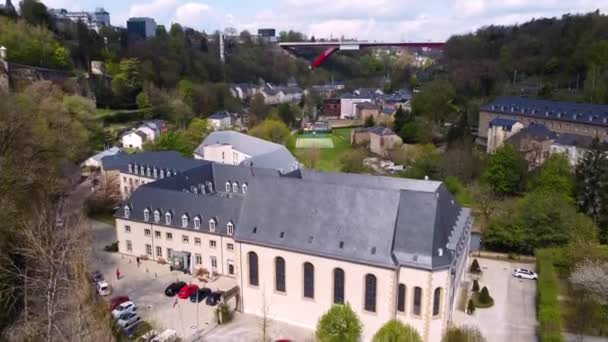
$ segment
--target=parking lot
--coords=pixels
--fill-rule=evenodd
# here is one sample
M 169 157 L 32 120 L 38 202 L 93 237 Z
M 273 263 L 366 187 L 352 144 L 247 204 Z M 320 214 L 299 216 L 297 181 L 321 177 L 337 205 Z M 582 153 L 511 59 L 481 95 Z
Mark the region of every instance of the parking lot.
M 153 261 L 142 261 L 138 268 L 135 258 L 121 255 L 117 253 L 110 253 L 103 251 L 103 246 L 112 243 L 115 239 L 114 227 L 103 223 L 92 221 L 95 239 L 91 263 L 92 269 L 99 269 L 113 289 L 113 293 L 110 297 L 118 295 L 128 295 L 137 305 L 140 316 L 158 329 L 172 328 L 182 337 L 188 339 L 203 334 L 216 325 L 214 313 L 215 307 L 207 306 L 204 301 L 198 304 L 193 303 L 186 299 L 179 299 L 176 303 L 177 296 L 171 297 L 165 296 L 164 291 L 169 284 L 175 281 L 182 281 L 203 286 L 196 278 L 178 271 L 171 272 L 168 265 L 160 265 Z M 217 283 L 210 283 L 205 286 L 215 290 Z M 121 279 L 117 280 L 115 273 L 117 267 L 120 271 Z M 226 278 L 221 279 L 225 286 Z
M 454 324 L 461 325 L 477 326 L 488 341 L 497 342 L 508 342 L 512 341 L 529 342 L 536 342 L 536 312 L 535 308 L 536 294 L 536 281 L 515 278 L 510 273 L 516 268 L 525 268 L 533 270 L 535 265 L 477 258 L 483 272 L 479 280 L 480 288 L 487 287 L 491 296 L 494 300 L 494 305 L 489 308 L 476 310 L 474 315 L 470 316 L 463 312 L 458 310 L 454 313 Z M 469 274 L 468 287 L 472 286 L 472 281 Z

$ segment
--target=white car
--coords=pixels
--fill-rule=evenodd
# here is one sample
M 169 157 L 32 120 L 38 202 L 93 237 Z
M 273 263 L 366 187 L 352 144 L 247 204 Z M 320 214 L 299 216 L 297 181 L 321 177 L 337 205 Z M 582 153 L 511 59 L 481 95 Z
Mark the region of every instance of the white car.
M 135 312 L 137 311 L 137 306 L 132 301 L 129 301 L 122 303 L 118 306 L 112 311 L 112 318 L 117 319 L 122 315 L 126 313 Z
M 529 279 L 536 280 L 538 279 L 538 274 L 532 271 L 526 269 L 520 268 L 518 268 L 513 271 L 513 276 L 519 278 Z
M 121 328 L 126 328 L 137 322 L 141 319 L 135 312 L 130 312 L 132 313 L 127 313 L 119 317 L 121 318 L 117 321 L 118 326 L 123 327 Z
M 111 294 L 111 290 L 110 286 L 107 282 L 102 280 L 103 281 L 98 281 L 96 285 L 96 288 L 99 295 L 106 296 Z

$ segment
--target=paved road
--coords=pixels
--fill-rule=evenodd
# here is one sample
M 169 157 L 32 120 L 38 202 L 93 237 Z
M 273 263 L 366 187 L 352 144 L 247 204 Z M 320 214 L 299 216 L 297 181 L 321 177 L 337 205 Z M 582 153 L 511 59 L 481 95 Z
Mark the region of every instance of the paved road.
M 533 268 L 532 264 L 523 264 L 477 258 L 484 273 L 479 280 L 480 288 L 486 285 L 495 303 L 493 307 L 485 309 L 477 309 L 473 316 L 467 315 L 463 312 L 457 311 L 454 315 L 454 322 L 458 325 L 464 325 L 477 326 L 488 341 L 497 342 L 509 342 L 513 341 L 524 342 L 536 342 L 536 311 L 535 307 L 536 295 L 536 282 L 531 280 L 523 280 L 512 277 L 511 273 L 513 269 L 518 267 Z M 469 281 L 469 286 L 473 283 Z

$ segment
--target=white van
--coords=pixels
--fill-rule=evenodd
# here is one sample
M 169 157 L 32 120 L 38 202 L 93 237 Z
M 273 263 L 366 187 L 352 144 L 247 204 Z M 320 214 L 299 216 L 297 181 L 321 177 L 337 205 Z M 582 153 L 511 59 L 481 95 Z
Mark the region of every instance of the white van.
M 111 289 L 109 284 L 105 281 L 98 281 L 96 285 L 97 292 L 99 295 L 106 296 L 111 294 Z

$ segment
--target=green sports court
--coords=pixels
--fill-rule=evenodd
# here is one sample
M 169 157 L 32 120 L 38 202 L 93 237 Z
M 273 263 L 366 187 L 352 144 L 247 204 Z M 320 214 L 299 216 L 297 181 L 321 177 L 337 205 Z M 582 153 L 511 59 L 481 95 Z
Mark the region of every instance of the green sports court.
M 332 139 L 328 134 L 323 136 L 315 137 L 298 137 L 296 143 L 296 148 L 304 148 L 302 149 L 311 148 L 334 148 L 334 144 Z

